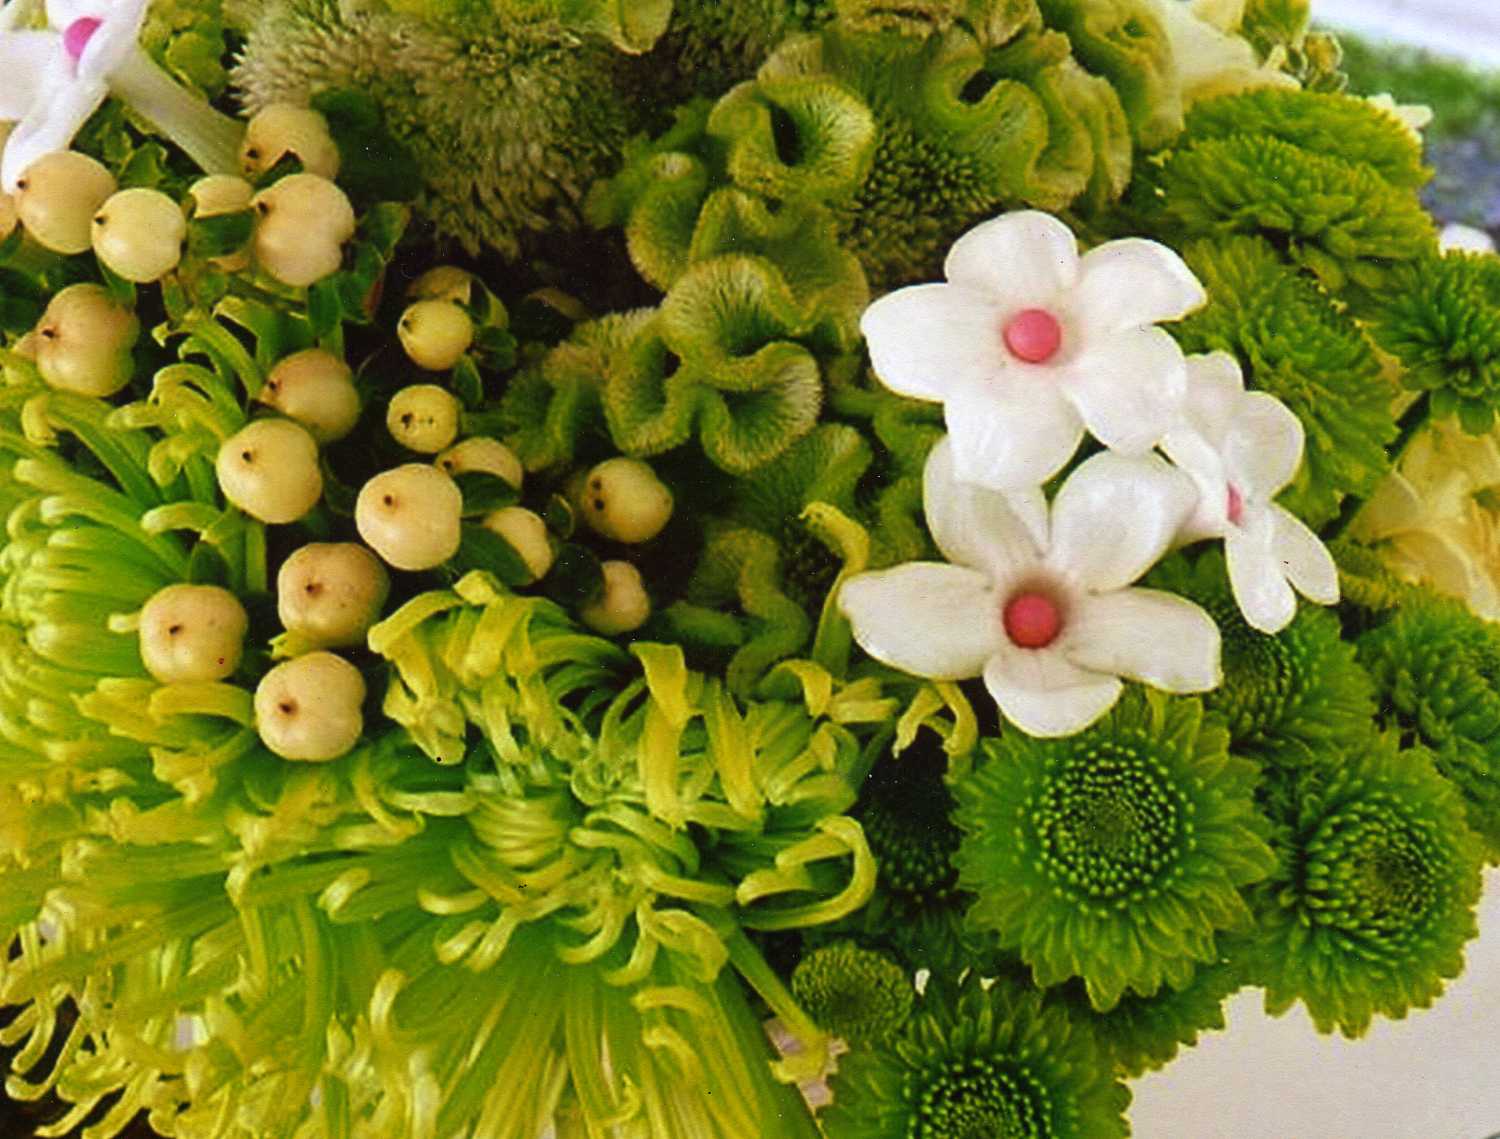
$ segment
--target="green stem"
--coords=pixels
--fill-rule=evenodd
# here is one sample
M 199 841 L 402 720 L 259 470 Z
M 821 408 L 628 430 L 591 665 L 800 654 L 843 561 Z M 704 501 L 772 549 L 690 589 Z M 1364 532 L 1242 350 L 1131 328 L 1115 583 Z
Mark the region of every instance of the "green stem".
M 109 82 L 112 92 L 185 152 L 207 173 L 239 173 L 238 151 L 244 128 L 240 122 L 217 111 L 206 101 L 181 86 L 138 46 L 110 75 Z
M 1392 469 L 1396 468 L 1410 445 L 1432 418 L 1432 403 L 1429 392 L 1423 392 L 1405 411 L 1398 422 L 1397 436 L 1389 451 Z M 1364 497 L 1350 494 L 1344 498 L 1339 514 L 1323 535 L 1324 542 L 1331 542 L 1343 535 L 1357 516 L 1366 501 Z

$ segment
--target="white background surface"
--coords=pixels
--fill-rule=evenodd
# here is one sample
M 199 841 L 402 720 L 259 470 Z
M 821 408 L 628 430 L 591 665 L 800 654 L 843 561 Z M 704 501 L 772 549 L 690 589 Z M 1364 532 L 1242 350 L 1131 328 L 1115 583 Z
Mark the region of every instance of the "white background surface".
M 1500 67 L 1500 0 L 1312 0 L 1312 10 L 1316 21 L 1335 27 L 1343 27 L 1381 38 L 1416 44 L 1490 66 Z

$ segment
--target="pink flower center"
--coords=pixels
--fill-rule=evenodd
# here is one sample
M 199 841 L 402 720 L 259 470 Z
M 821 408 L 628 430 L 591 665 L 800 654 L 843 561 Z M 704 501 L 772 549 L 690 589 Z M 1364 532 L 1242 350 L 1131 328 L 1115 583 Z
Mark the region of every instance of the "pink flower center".
M 95 33 L 102 24 L 102 20 L 90 16 L 74 20 L 64 31 L 62 35 L 64 49 L 75 64 L 79 61 L 86 47 Z
M 1244 514 L 1244 499 L 1238 488 L 1231 484 L 1227 488 L 1226 512 L 1229 523 L 1239 526 Z
M 1044 309 L 1027 309 L 1015 314 L 1004 327 L 1003 336 L 1006 346 L 1014 356 L 1028 363 L 1039 364 L 1051 359 L 1059 350 L 1062 340 L 1062 327 L 1054 315 Z
M 1005 605 L 1003 612 L 1003 622 L 1006 634 L 1015 645 L 1022 648 L 1034 649 L 1046 647 L 1056 639 L 1062 628 L 1062 614 L 1056 602 L 1046 595 L 1036 592 L 1023 592 L 1011 598 Z

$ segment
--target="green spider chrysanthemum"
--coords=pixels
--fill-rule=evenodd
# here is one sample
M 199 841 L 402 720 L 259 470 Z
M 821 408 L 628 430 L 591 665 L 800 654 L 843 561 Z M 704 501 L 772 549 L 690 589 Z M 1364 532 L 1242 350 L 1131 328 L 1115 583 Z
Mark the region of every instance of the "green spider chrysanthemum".
M 1208 612 L 1220 629 L 1223 683 L 1202 698 L 1206 709 L 1223 717 L 1229 729 L 1232 750 L 1240 754 L 1285 765 L 1322 761 L 1334 748 L 1361 740 L 1368 732 L 1375 712 L 1372 681 L 1355 660 L 1354 648 L 1342 639 L 1338 618 L 1326 610 L 1304 605 L 1290 625 L 1274 636 L 1252 629 L 1244 620 L 1230 588 L 1222 554 L 1215 549 L 1192 560 L 1181 554 L 1154 569 L 1151 584 L 1194 600 Z
M 886 1040 L 898 1032 L 911 1013 L 916 996 L 911 975 L 888 955 L 844 941 L 813 949 L 802 958 L 791 977 L 791 990 L 800 1005 L 820 1028 L 855 1045 Z
M 1109 1010 L 1128 990 L 1149 998 L 1163 985 L 1185 986 L 1195 964 L 1217 962 L 1216 933 L 1248 926 L 1250 915 L 1239 889 L 1268 875 L 1275 863 L 1252 797 L 1257 770 L 1250 762 L 1227 754 L 1228 733 L 1193 700 L 1167 701 L 1133 691 L 1097 726 L 1069 739 L 1039 740 L 1012 731 L 985 743 L 989 758 L 957 784 L 957 821 L 965 834 L 956 858 L 962 886 L 979 894 L 969 922 L 998 935 L 1001 946 L 1015 949 L 1043 987 L 1081 976 L 1096 1009 Z
M 1000 981 L 985 990 L 973 974 L 960 986 L 953 986 L 936 974 L 904 1032 L 880 1046 L 850 1054 L 830 1082 L 835 1103 L 820 1116 L 830 1139 L 1113 1139 L 1130 1133 L 1123 1114 L 1130 1092 L 1112 1077 L 1108 1060 L 1088 1029 L 1059 1007 L 1045 1006 L 1040 995 Z
M 1277 1015 L 1302 999 L 1319 1031 L 1361 1035 L 1377 1013 L 1397 1018 L 1431 1003 L 1463 966 L 1463 945 L 1477 933 L 1474 908 L 1480 889 L 1481 843 L 1466 825 L 1463 803 L 1452 786 L 1437 773 L 1424 749 L 1401 750 L 1390 736 L 1373 739 L 1367 750 L 1344 757 L 1343 762 L 1290 775 L 1274 806 L 1282 824 L 1277 843 L 1282 863 L 1276 874 L 1251 892 L 1261 930 L 1254 944 L 1251 981 L 1265 986 L 1267 1010 Z
M 1491 860 L 1500 860 L 1500 626 L 1472 615 L 1462 603 L 1428 594 L 1411 599 L 1388 621 L 1362 635 L 1358 643 L 1359 657 L 1374 676 L 1386 718 L 1433 750 L 1436 767 L 1465 797 L 1470 825 L 1485 839 Z

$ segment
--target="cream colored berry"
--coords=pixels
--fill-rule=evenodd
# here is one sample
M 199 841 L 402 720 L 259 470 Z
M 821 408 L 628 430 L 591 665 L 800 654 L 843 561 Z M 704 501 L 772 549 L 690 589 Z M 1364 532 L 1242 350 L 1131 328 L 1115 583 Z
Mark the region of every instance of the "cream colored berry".
M 6 240 L 12 234 L 19 222 L 14 197 L 8 193 L 0 192 L 0 241 Z
M 18 182 L 15 197 L 16 209 L 21 223 L 34 240 L 47 249 L 69 255 L 84 252 L 90 248 L 92 236 L 92 219 L 100 207 L 116 190 L 116 180 L 107 168 L 92 158 L 74 151 L 57 151 L 41 156 L 25 170 Z
M 258 396 L 259 400 L 302 424 L 321 445 L 347 437 L 359 418 L 361 407 L 350 369 L 343 359 L 321 348 L 313 348 L 297 352 L 280 360 L 271 370 Z
M 456 444 L 440 454 L 435 462 L 452 476 L 469 473 L 485 473 L 495 475 L 519 490 L 523 483 L 524 475 L 523 466 L 513 450 L 501 441 L 487 437 L 471 437 Z
M 603 537 L 629 544 L 645 542 L 659 534 L 671 517 L 673 510 L 673 497 L 670 490 L 659 480 L 650 466 L 638 459 L 620 457 L 605 461 L 591 469 L 584 484 L 580 505 L 583 516 L 588 525 Z
M 406 294 L 410 300 L 430 299 L 447 301 L 462 305 L 470 301 L 473 288 L 473 277 L 469 272 L 453 265 L 439 265 L 421 274 L 408 288 Z
M 132 350 L 138 339 L 141 326 L 132 310 L 116 302 L 106 289 L 96 284 L 82 283 L 64 288 L 51 299 L 35 331 L 35 358 L 44 382 L 57 389 L 102 398 L 114 394 L 128 383 L 133 373 Z
M 299 173 L 281 179 L 255 196 L 251 205 L 258 213 L 253 240 L 254 259 L 269 275 L 284 284 L 297 287 L 310 285 L 339 270 L 342 262 L 342 245 L 354 235 L 356 224 L 354 211 L 346 195 L 332 182 L 316 174 Z
M 248 629 L 248 616 L 236 595 L 216 585 L 178 584 L 165 587 L 148 599 L 140 614 L 139 639 L 141 659 L 148 672 L 161 684 L 220 681 L 233 674 L 241 661 L 244 639 Z
M 228 174 L 216 174 L 202 177 L 190 187 L 189 193 L 194 203 L 194 217 L 208 218 L 241 212 L 250 209 L 255 190 L 251 183 L 240 177 Z M 214 264 L 232 273 L 242 270 L 249 265 L 248 250 L 241 250 L 212 260 Z
M 634 631 L 644 625 L 651 615 L 651 603 L 639 571 L 631 563 L 617 560 L 603 562 L 603 590 L 598 599 L 581 607 L 578 615 L 585 625 L 597 632 L 607 636 L 615 636 Z
M 437 454 L 452 444 L 458 433 L 462 408 L 456 397 L 441 387 L 431 384 L 418 384 L 403 388 L 392 397 L 387 411 L 387 426 L 393 438 L 406 449 L 425 454 Z
M 340 163 L 339 150 L 330 133 L 326 118 L 316 110 L 287 103 L 273 103 L 260 110 L 248 123 L 240 151 L 241 167 L 247 177 L 255 177 L 271 169 L 284 157 L 291 156 L 299 161 L 304 171 L 330 179 L 336 176 Z
M 255 420 L 220 445 L 216 465 L 219 485 L 227 500 L 251 516 L 270 524 L 286 524 L 304 517 L 320 500 L 323 487 L 317 443 L 305 428 L 292 420 L 278 417 Z
M 335 759 L 348 753 L 358 741 L 363 731 L 362 709 L 367 689 L 360 671 L 342 657 L 327 651 L 314 651 L 275 666 L 261 679 L 254 696 L 255 726 L 264 745 L 275 754 L 289 760 L 318 762 Z
M 178 203 L 160 191 L 144 188 L 131 188 L 114 193 L 100 208 L 92 221 L 92 246 L 101 262 L 118 276 L 136 283 L 150 283 L 158 280 L 179 265 L 187 231 L 186 220 Z
M 530 581 L 534 582 L 544 577 L 553 565 L 555 554 L 544 520 L 534 512 L 518 506 L 510 506 L 492 512 L 485 516 L 482 523 L 485 528 L 505 539 L 521 558 L 530 573 Z
M 443 371 L 453 367 L 473 343 L 475 332 L 473 322 L 466 310 L 455 303 L 444 300 L 420 300 L 408 306 L 398 324 L 398 336 L 408 357 L 421 368 L 433 371 Z
M 453 479 L 433 465 L 411 463 L 377 474 L 363 485 L 356 501 L 355 521 L 360 537 L 388 564 L 400 570 L 419 571 L 437 567 L 457 553 L 461 539 L 462 495 Z
M 378 558 L 365 547 L 356 543 L 310 543 L 294 551 L 282 564 L 277 576 L 278 615 L 284 627 L 311 645 L 327 648 L 362 644 L 368 629 L 378 620 L 389 590 L 389 576 Z

